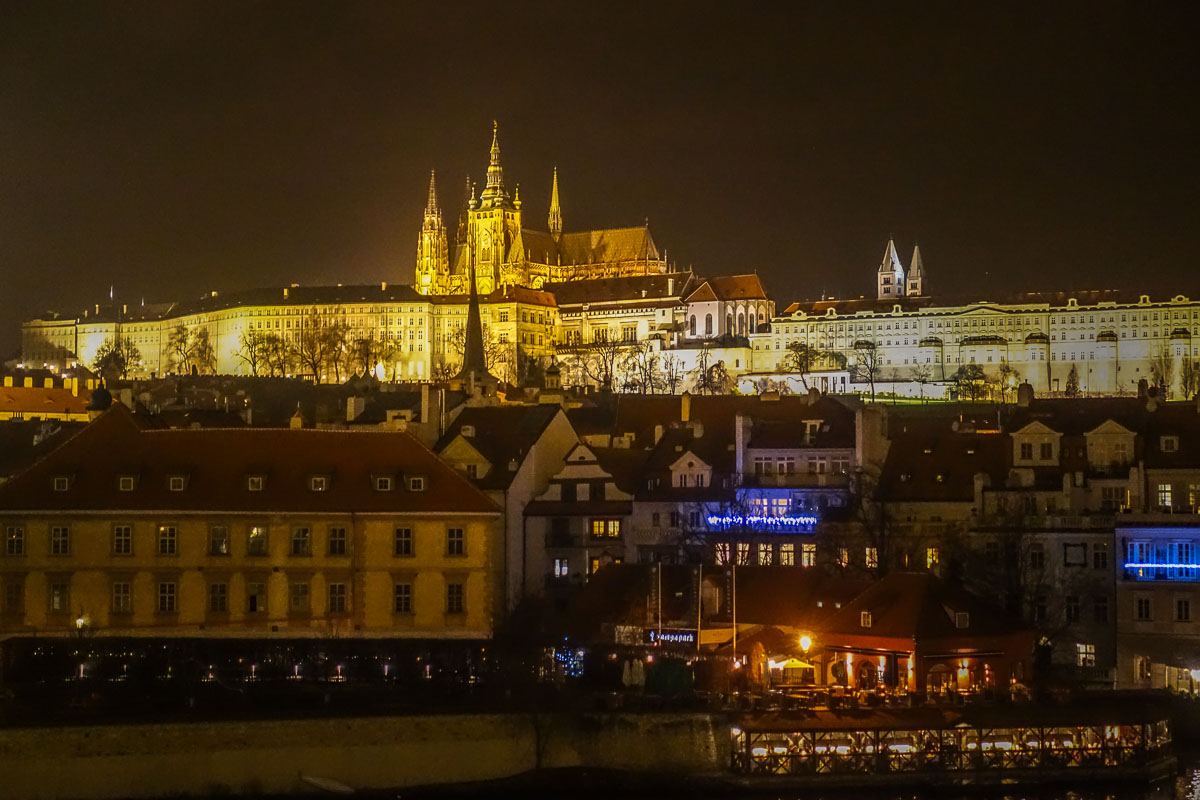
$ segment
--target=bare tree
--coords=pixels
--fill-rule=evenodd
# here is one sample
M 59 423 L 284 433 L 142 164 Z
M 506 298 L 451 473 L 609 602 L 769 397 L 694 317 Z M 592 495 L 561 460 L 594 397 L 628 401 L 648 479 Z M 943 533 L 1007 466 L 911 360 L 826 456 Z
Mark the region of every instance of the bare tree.
M 1168 348 L 1158 347 L 1154 352 L 1151 359 L 1151 371 L 1154 385 L 1158 388 L 1161 396 L 1165 398 L 1172 383 L 1174 374 L 1174 362 Z
M 324 314 L 314 306 L 301 322 L 301 329 L 296 340 L 294 351 L 295 357 L 301 369 L 312 376 L 315 383 L 320 383 L 333 356 L 333 349 L 341 344 L 340 340 L 344 339 L 344 326 L 331 315 Z
M 952 377 L 960 398 L 965 397 L 975 402 L 982 398 L 987 392 L 987 377 L 982 367 L 976 363 L 961 364 Z
M 661 369 L 662 389 L 667 394 L 675 394 L 681 386 L 684 378 L 684 372 L 681 360 L 674 353 L 666 352 L 661 359 Z
M 105 340 L 97 350 L 92 365 L 96 372 L 101 375 L 107 380 L 120 379 L 125 379 L 131 370 L 140 369 L 142 362 L 142 355 L 137 347 L 127 338 L 116 340 L 110 338 Z
M 661 389 L 663 380 L 659 365 L 660 354 L 652 341 L 646 340 L 628 350 L 621 362 L 620 369 L 624 377 L 623 390 L 642 394 L 655 393 Z
M 242 332 L 239 337 L 239 347 L 234 353 L 238 360 L 245 364 L 253 376 L 258 376 L 260 369 L 267 368 L 267 337 L 271 334 L 255 329 L 251 329 Z
M 1021 379 L 1021 374 L 1007 361 L 1002 361 L 998 369 L 998 383 L 1001 400 L 1003 402 L 1007 402 L 1009 392 L 1014 392 Z
M 169 361 L 174 369 L 184 373 L 198 373 L 215 371 L 216 359 L 214 350 L 210 342 L 208 329 L 203 327 L 191 329 L 181 323 L 169 332 L 167 345 Z
M 929 364 L 918 363 L 913 365 L 910 369 L 910 377 L 912 381 L 918 384 L 919 388 L 920 398 L 924 401 L 924 396 L 925 386 L 931 381 L 932 375 L 932 370 Z
M 263 363 L 269 375 L 283 377 L 289 374 L 295 361 L 295 350 L 290 342 L 279 334 L 267 333 L 262 336 L 261 345 L 263 357 Z
M 1064 393 L 1067 398 L 1076 398 L 1080 396 L 1080 387 L 1077 366 L 1073 363 L 1068 374 Z
M 1200 393 L 1200 362 L 1190 355 L 1185 354 L 1182 358 L 1180 366 L 1180 387 L 1185 399 L 1194 397 Z
M 882 366 L 882 360 L 877 342 L 870 340 L 860 340 L 854 343 L 854 360 L 850 367 L 851 380 L 860 383 L 868 383 L 870 390 L 871 399 L 873 403 L 876 395 L 876 383 L 879 377 Z

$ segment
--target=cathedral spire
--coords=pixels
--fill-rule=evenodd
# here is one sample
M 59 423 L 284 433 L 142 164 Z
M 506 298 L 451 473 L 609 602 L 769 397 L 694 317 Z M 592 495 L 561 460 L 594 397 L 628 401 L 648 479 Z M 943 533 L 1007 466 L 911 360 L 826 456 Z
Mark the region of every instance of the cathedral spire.
M 438 205 L 435 176 L 435 171 L 431 169 L 430 181 L 428 195 L 428 199 L 425 213 L 427 217 L 440 216 L 440 210 Z
M 914 247 L 912 259 L 907 277 L 907 283 L 906 294 L 913 296 L 921 296 L 925 295 L 926 289 L 924 282 L 924 268 L 922 259 L 918 245 Z
M 562 234 L 562 222 L 556 166 L 553 173 L 552 192 L 548 221 L 549 231 L 556 242 Z
M 468 381 L 478 384 L 497 384 L 497 379 L 488 372 L 485 356 L 481 315 L 475 277 L 475 266 L 473 262 L 470 266 L 468 316 L 465 337 L 462 366 L 455 380 Z
M 881 300 L 902 297 L 905 293 L 905 272 L 895 247 L 894 240 L 890 238 L 882 261 L 877 272 L 877 298 Z
M 492 200 L 507 199 L 503 181 L 503 172 L 500 162 L 500 151 L 498 141 L 498 122 L 493 121 L 493 140 L 491 144 L 489 166 L 487 170 L 487 184 L 481 195 L 483 201 Z

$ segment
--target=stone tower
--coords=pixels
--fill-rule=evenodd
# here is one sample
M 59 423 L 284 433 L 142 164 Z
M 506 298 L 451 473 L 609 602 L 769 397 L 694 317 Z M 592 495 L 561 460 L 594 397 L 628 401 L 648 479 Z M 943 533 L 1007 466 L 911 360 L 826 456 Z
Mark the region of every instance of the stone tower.
M 475 279 L 479 293 L 486 295 L 503 285 L 525 285 L 523 253 L 512 245 L 519 240 L 521 228 L 520 196 L 510 196 L 504 184 L 498 141 L 498 124 L 494 123 L 486 185 L 477 200 L 472 199 L 469 211 L 468 244 L 474 255 Z
M 415 289 L 422 294 L 440 294 L 448 291 L 449 271 L 449 256 L 447 246 L 447 238 L 437 197 L 435 175 L 431 170 L 428 198 L 418 243 L 415 282 Z
M 911 296 L 924 296 L 926 292 L 924 269 L 919 248 L 919 245 L 915 246 L 907 277 L 906 291 L 906 295 Z
M 893 240 L 889 239 L 883 260 L 878 268 L 877 281 L 878 299 L 883 300 L 894 299 L 905 295 L 905 271 L 899 259 Z
M 555 167 L 553 172 L 552 193 L 548 219 L 548 230 L 556 243 L 560 240 L 562 232 L 562 220 L 557 175 L 557 168 Z

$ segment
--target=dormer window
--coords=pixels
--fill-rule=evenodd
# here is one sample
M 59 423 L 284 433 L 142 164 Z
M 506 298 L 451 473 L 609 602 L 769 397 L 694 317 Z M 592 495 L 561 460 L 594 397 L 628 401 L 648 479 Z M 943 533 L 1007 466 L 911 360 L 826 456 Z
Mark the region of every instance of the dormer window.
M 460 431 L 462 436 L 470 438 L 475 436 L 475 426 L 473 425 L 468 424 L 461 426 Z
M 872 626 L 872 615 L 870 611 L 865 611 L 860 612 L 860 627 L 869 628 Z
M 181 492 L 185 490 L 186 486 L 186 477 L 182 475 L 171 475 L 168 480 L 168 489 L 172 492 Z
M 969 627 L 969 612 L 955 612 L 955 626 L 959 629 L 965 629 Z
M 314 492 L 325 492 L 328 488 L 328 476 L 316 475 L 314 476 L 310 476 L 310 490 Z
M 263 476 L 259 475 L 253 475 L 247 477 L 247 490 L 251 492 L 260 492 L 264 490 L 265 480 Z
M 421 476 L 414 476 L 409 479 L 409 490 L 415 492 L 420 492 L 425 490 L 425 478 Z
M 71 483 L 70 477 L 65 475 L 62 475 L 53 477 L 53 490 L 56 492 L 65 492 L 69 490 Z
M 118 480 L 118 489 L 122 492 L 130 492 L 134 490 L 136 485 L 136 480 L 134 476 L 130 475 L 121 475 Z
M 1160 450 L 1164 453 L 1173 453 L 1178 451 L 1179 447 L 1179 440 L 1177 436 L 1171 435 L 1165 435 L 1160 438 Z
M 393 487 L 393 479 L 389 476 L 377 476 L 374 480 L 374 484 L 375 490 L 381 492 L 392 491 Z

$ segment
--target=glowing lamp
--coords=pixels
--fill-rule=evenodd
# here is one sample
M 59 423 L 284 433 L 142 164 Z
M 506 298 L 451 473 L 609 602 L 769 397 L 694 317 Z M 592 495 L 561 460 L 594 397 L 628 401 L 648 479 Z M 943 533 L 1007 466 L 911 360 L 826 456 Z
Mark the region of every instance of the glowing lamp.
M 812 640 L 810 636 L 806 634 L 802 634 L 799 639 L 799 644 L 803 652 L 807 654 L 811 648 Z

